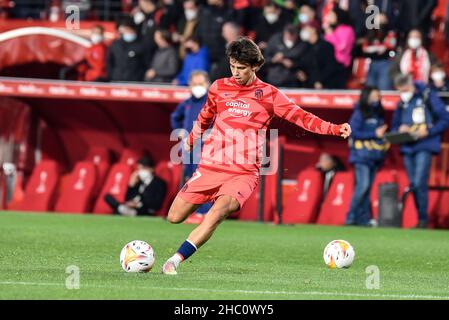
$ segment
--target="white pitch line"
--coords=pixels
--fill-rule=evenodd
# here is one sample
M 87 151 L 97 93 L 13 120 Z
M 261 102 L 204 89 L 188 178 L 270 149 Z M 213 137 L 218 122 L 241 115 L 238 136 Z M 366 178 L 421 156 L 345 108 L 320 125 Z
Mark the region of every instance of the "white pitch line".
M 411 299 L 426 299 L 449 300 L 449 296 L 421 295 L 409 294 L 411 295 L 391 294 L 361 293 L 328 292 L 322 291 L 263 291 L 251 290 L 213 289 L 199 288 L 153 287 L 133 286 L 132 289 L 160 290 L 177 291 L 215 292 L 216 293 L 233 293 L 250 294 L 273 295 L 295 295 L 318 296 L 330 296 L 351 297 L 382 298 Z M 18 285 L 41 286 L 55 286 L 64 288 L 64 283 L 24 282 L 5 281 L 0 283 L 0 285 Z M 96 285 L 82 284 L 81 282 L 80 287 L 102 288 L 109 289 L 116 289 L 123 288 L 120 286 L 106 285 Z

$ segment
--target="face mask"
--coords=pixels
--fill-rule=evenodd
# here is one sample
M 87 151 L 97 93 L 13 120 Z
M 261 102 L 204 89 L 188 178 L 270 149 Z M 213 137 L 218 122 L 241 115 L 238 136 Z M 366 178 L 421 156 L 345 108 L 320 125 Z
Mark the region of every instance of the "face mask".
M 91 37 L 91 41 L 93 44 L 97 44 L 103 41 L 103 36 L 98 34 L 92 34 Z
M 284 40 L 284 43 L 287 48 L 290 49 L 294 46 L 294 42 L 291 40 Z
M 441 71 L 437 71 L 431 74 L 431 76 L 432 80 L 435 82 L 440 82 L 444 80 L 446 76 L 445 72 Z
M 143 12 L 139 11 L 135 13 L 133 17 L 134 23 L 138 25 L 138 24 L 142 23 L 145 19 L 145 14 Z
M 421 48 L 422 41 L 421 43 L 421 39 L 417 38 L 409 38 L 408 41 L 408 45 L 410 48 L 415 50 L 419 48 L 420 46 Z
M 194 97 L 198 99 L 202 97 L 207 93 L 207 89 L 203 86 L 193 86 L 191 90 Z
M 374 101 L 376 102 L 371 102 L 370 105 L 371 108 L 376 109 L 380 107 L 381 106 L 380 101 Z
M 306 42 L 309 41 L 311 35 L 309 31 L 305 30 L 302 30 L 300 33 L 300 37 L 302 41 Z
M 196 10 L 188 9 L 189 10 L 185 10 L 185 16 L 187 21 L 189 21 L 193 20 L 197 18 L 198 12 Z
M 136 40 L 137 36 L 136 34 L 132 33 L 124 33 L 122 37 L 125 42 L 132 42 Z
M 308 15 L 304 14 L 300 14 L 299 13 L 298 18 L 300 22 L 300 23 L 305 24 L 309 22 L 309 20 L 310 20 Z
M 279 17 L 279 15 L 275 13 L 269 13 L 265 14 L 265 17 L 268 23 L 271 24 L 272 24 L 278 21 Z
M 141 181 L 144 181 L 152 177 L 152 173 L 149 171 L 144 169 L 140 169 L 138 172 L 138 175 Z
M 401 100 L 405 103 L 407 103 L 411 101 L 414 95 L 414 93 L 412 92 L 404 92 L 400 94 Z

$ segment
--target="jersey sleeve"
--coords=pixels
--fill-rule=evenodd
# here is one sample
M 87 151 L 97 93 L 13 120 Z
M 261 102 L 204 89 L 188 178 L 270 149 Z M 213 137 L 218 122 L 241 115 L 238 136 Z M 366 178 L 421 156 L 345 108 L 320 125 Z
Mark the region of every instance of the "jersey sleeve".
M 275 115 L 295 124 L 300 127 L 308 131 L 319 134 L 340 136 L 340 130 L 341 126 L 323 120 L 309 112 L 306 111 L 297 105 L 282 92 L 276 88 L 273 87 L 273 110 Z
M 197 119 L 194 124 L 192 130 L 189 135 L 188 140 L 189 145 L 193 146 L 195 141 L 201 137 L 204 132 L 208 129 L 213 122 L 217 111 L 216 99 L 217 97 L 217 84 L 218 83 L 214 82 L 209 89 L 207 98 L 206 102 L 204 106 L 200 112 Z

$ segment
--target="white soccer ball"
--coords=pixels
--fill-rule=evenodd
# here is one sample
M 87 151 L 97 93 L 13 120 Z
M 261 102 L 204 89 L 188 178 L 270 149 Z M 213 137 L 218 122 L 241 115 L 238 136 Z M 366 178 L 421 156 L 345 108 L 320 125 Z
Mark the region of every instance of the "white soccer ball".
M 355 251 L 350 243 L 344 240 L 333 240 L 325 247 L 323 255 L 324 261 L 327 266 L 332 269 L 339 268 L 349 268 L 352 264 L 354 260 L 355 255 Z
M 125 245 L 121 251 L 120 258 L 120 262 L 123 269 L 127 272 L 149 272 L 152 268 L 155 262 L 155 254 L 153 248 L 149 244 L 144 241 L 134 240 Z

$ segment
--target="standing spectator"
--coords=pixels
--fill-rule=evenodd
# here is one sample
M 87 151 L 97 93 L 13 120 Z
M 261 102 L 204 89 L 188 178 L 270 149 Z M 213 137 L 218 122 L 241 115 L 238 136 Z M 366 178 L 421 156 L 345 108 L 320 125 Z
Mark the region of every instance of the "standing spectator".
M 432 62 L 433 58 L 429 52 L 424 48 L 422 38 L 422 33 L 417 29 L 412 29 L 408 35 L 407 46 L 405 50 L 399 59 L 399 67 L 402 74 L 411 74 L 414 81 L 419 81 L 424 83 L 428 83 L 430 74 L 431 60 Z
M 431 25 L 431 18 L 433 10 L 436 8 L 438 1 L 436 0 L 398 0 L 399 3 L 398 8 L 399 15 L 397 21 L 397 28 L 400 32 L 402 36 L 407 35 L 411 30 L 415 29 L 419 29 L 423 34 L 422 39 L 427 40 L 429 33 Z
M 301 56 L 299 65 L 299 69 L 297 73 L 297 77 L 303 87 L 318 89 L 341 89 L 345 88 L 345 78 L 342 78 L 341 70 L 338 63 L 335 58 L 334 48 L 330 43 L 322 39 L 317 26 L 313 24 L 303 26 L 300 35 L 301 39 L 303 42 L 308 44 L 304 52 Z
M 186 86 L 187 85 L 192 71 L 197 70 L 201 70 L 207 72 L 209 71 L 209 56 L 208 49 L 200 44 L 199 39 L 193 36 L 185 40 L 185 49 L 187 53 L 186 57 L 183 61 L 182 68 L 180 72 L 172 84 Z
M 415 202 L 418 212 L 418 216 L 419 222 L 417 227 L 422 228 L 426 228 L 428 223 L 428 180 L 430 171 L 432 155 L 440 153 L 441 149 L 441 136 L 445 130 L 449 127 L 449 114 L 444 103 L 438 96 L 436 92 L 429 89 L 425 84 L 414 82 L 410 75 L 404 75 L 400 74 L 395 79 L 395 85 L 401 96 L 401 100 L 398 105 L 393 115 L 392 126 L 391 130 L 394 131 L 411 133 L 415 139 L 413 142 L 402 144 L 400 150 L 404 160 L 404 165 L 406 169 L 410 184 L 410 188 L 413 193 Z
M 287 25 L 282 33 L 274 35 L 268 44 L 266 51 L 266 57 L 267 61 L 266 65 L 267 81 L 275 86 L 282 87 L 294 87 L 299 85 L 296 76 L 297 65 L 305 49 L 305 45 L 299 41 L 298 31 L 297 28 L 292 25 Z
M 448 92 L 449 90 L 449 84 L 446 73 L 444 69 L 444 67 L 441 63 L 437 63 L 433 65 L 432 64 L 431 71 L 431 77 L 430 75 L 432 89 L 439 92 Z
M 367 78 L 367 85 L 376 87 L 380 90 L 393 90 L 393 82 L 391 78 L 391 70 L 393 63 L 393 59 L 396 55 L 397 38 L 395 32 L 389 28 L 388 17 L 382 13 L 378 15 L 379 22 L 378 20 L 379 29 L 375 29 L 369 30 L 367 36 L 361 40 L 361 48 L 364 57 L 371 59 L 371 62 Z
M 199 21 L 199 15 L 200 9 L 197 0 L 185 0 L 183 3 L 184 14 L 179 20 L 176 26 L 176 32 L 173 33 L 172 39 L 175 44 L 179 44 L 179 56 L 183 60 L 186 54 L 185 50 L 185 46 L 187 39 L 191 39 L 196 33 L 196 29 Z
M 89 49 L 86 50 L 86 54 L 85 59 L 82 63 L 78 68 L 79 74 L 79 80 L 86 81 L 104 81 L 107 77 L 106 69 L 107 51 L 107 47 L 104 41 L 104 28 L 100 25 L 96 25 L 92 30 L 90 38 L 92 45 Z
M 155 53 L 149 69 L 145 75 L 145 81 L 152 82 L 157 82 L 162 83 L 166 82 L 171 82 L 174 78 L 178 69 L 178 58 L 177 53 L 171 42 L 171 35 L 168 30 L 158 29 L 154 35 L 156 44 L 158 48 Z
M 218 79 L 232 76 L 230 69 L 229 64 L 229 59 L 225 55 L 221 55 L 217 63 L 211 68 L 210 75 L 212 82 Z M 233 22 L 227 22 L 223 24 L 222 32 L 222 36 L 225 40 L 227 44 L 237 40 L 241 35 L 241 27 Z
M 325 40 L 331 43 L 334 47 L 336 60 L 341 66 L 342 72 L 346 83 L 350 73 L 350 69 L 352 62 L 352 53 L 356 39 L 355 33 L 352 27 L 348 13 L 338 8 L 335 8 L 328 14 L 323 22 L 323 29 L 325 33 Z
M 268 41 L 274 34 L 282 32 L 284 27 L 288 22 L 280 7 L 275 4 L 275 3 L 270 1 L 265 6 L 263 10 L 263 15 L 259 16 L 258 22 L 255 28 L 256 36 L 255 41 L 258 45 L 261 50 L 265 50 L 267 46 Z
M 131 14 L 134 22 L 136 26 L 137 33 L 142 42 L 146 49 L 147 53 L 147 63 L 151 62 L 153 56 L 156 50 L 156 45 L 154 41 L 154 35 L 155 31 L 159 26 L 160 19 L 161 13 L 158 9 L 157 4 L 157 0 L 138 0 L 138 6 L 134 8 Z
M 142 81 L 145 73 L 147 62 L 146 58 L 147 52 L 145 47 L 138 35 L 133 22 L 131 18 L 127 17 L 120 21 L 118 28 L 120 34 L 120 38 L 114 41 L 109 48 L 107 64 L 108 77 L 112 81 Z
M 334 177 L 336 173 L 341 171 L 345 171 L 345 168 L 340 158 L 334 155 L 332 155 L 326 152 L 320 154 L 318 162 L 315 167 L 318 170 L 322 173 L 323 179 L 323 191 L 322 195 L 321 202 L 323 202 L 328 192 Z
M 370 201 L 371 188 L 373 184 L 376 173 L 383 163 L 388 146 L 384 143 L 383 139 L 387 129 L 384 116 L 384 110 L 381 103 L 381 97 L 379 89 L 367 86 L 362 90 L 359 102 L 355 106 L 354 111 L 350 120 L 350 125 L 353 130 L 350 142 L 350 154 L 349 161 L 355 168 L 355 185 L 350 207 L 346 220 L 346 225 L 356 225 L 369 226 L 372 216 Z
M 298 19 L 299 23 L 299 28 L 300 30 L 306 26 L 309 25 L 319 26 L 320 24 L 317 18 L 315 9 L 310 5 L 308 4 L 303 4 L 299 9 Z

